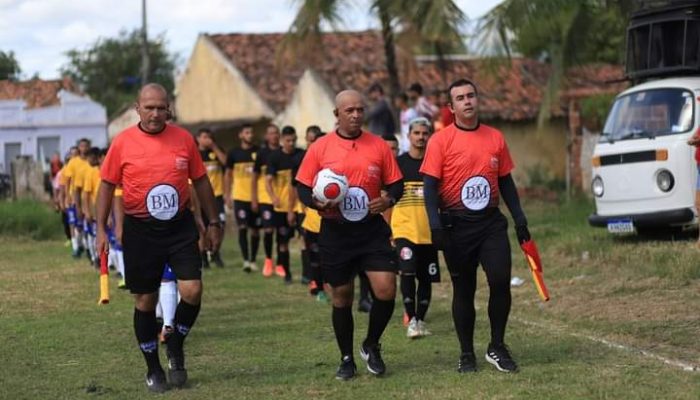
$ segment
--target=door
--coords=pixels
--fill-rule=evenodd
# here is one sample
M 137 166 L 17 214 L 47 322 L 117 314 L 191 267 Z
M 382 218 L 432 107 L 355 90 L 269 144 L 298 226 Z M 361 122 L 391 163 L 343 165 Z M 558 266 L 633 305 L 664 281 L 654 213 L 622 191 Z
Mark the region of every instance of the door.
M 4 152 L 5 156 L 4 165 L 6 174 L 11 174 L 11 162 L 21 155 L 21 143 L 18 142 L 14 143 L 5 143 Z
M 50 166 L 49 162 L 51 157 L 55 152 L 59 152 L 60 141 L 60 137 L 56 136 L 57 137 L 39 137 L 37 140 L 37 160 L 41 165 L 44 172 L 50 172 Z

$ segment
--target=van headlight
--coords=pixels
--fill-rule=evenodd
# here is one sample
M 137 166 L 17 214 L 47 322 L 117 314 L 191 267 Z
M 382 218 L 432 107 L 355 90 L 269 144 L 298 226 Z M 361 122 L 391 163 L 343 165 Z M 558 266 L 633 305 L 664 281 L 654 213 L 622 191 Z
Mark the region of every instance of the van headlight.
M 593 194 L 597 197 L 602 197 L 604 193 L 604 187 L 602 178 L 600 176 L 596 176 L 592 181 L 591 186 Z
M 665 192 L 669 192 L 674 186 L 674 179 L 673 175 L 669 170 L 663 169 L 658 172 L 656 177 L 656 181 L 657 185 L 661 191 Z

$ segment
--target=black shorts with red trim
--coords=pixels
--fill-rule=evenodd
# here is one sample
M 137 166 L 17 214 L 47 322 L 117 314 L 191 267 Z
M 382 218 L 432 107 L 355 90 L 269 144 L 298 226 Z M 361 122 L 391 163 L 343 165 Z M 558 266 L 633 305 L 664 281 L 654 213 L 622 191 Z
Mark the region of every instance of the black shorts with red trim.
M 443 225 L 450 239 L 444 251 L 445 260 L 450 274 L 455 277 L 477 267 L 480 263 L 485 270 L 490 269 L 501 271 L 510 276 L 511 264 L 511 251 L 507 232 L 508 221 L 498 208 L 489 209 L 476 219 L 467 216 L 451 215 L 442 215 Z
M 391 231 L 388 225 L 380 215 L 369 218 L 366 222 L 352 223 L 326 219 L 322 219 L 318 242 L 320 254 L 320 261 L 324 280 L 334 287 L 341 286 L 351 282 L 359 271 L 384 271 L 396 273 L 398 269 L 397 257 L 390 243 Z
M 199 238 L 193 215 L 189 210 L 185 210 L 169 221 L 160 221 L 152 218 L 142 219 L 126 215 L 124 219 L 122 238 L 122 244 L 124 259 L 126 284 L 132 293 L 139 294 L 153 293 L 158 291 L 166 263 L 170 266 L 178 280 L 200 280 L 202 263 L 197 243 Z
M 237 226 L 240 228 L 251 228 L 255 229 L 260 228 L 261 224 L 261 219 L 259 214 L 252 211 L 251 203 L 246 201 L 234 200 L 233 203 L 234 214 L 236 219 Z
M 414 275 L 421 281 L 440 282 L 440 272 L 437 249 L 432 244 L 416 244 L 406 239 L 400 238 L 396 238 L 395 244 L 398 257 L 399 269 L 402 275 Z

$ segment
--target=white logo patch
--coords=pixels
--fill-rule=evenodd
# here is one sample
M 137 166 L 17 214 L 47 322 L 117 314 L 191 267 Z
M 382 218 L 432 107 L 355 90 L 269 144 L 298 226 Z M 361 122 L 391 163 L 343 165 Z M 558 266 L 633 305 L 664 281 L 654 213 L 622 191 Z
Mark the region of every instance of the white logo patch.
M 477 211 L 486 208 L 490 200 L 490 185 L 487 179 L 481 176 L 475 176 L 468 179 L 462 187 L 461 196 L 462 202 L 467 209 Z
M 347 193 L 342 202 L 339 206 L 342 216 L 349 221 L 354 222 L 360 221 L 368 215 L 369 211 L 369 197 L 365 190 L 359 187 L 349 187 Z
M 402 247 L 400 251 L 400 256 L 402 260 L 407 261 L 411 259 L 413 255 L 412 249 L 408 247 Z
M 164 221 L 172 219 L 179 212 L 179 195 L 177 191 L 173 186 L 165 184 L 161 184 L 154 187 L 148 192 L 146 200 L 148 212 L 153 218 Z

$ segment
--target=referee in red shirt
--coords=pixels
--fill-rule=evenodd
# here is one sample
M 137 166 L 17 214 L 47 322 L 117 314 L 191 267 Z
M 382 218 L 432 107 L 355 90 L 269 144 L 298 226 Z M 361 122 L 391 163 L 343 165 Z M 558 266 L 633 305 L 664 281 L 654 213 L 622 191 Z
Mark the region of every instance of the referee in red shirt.
M 336 131 L 319 138 L 307 151 L 296 176 L 299 198 L 307 206 L 318 210 L 322 218 L 318 242 L 322 272 L 325 280 L 332 288 L 332 322 L 336 338 L 341 354 L 341 362 L 335 377 L 344 380 L 354 377 L 356 370 L 353 354 L 353 336 L 354 326 L 352 312 L 354 277 L 360 269 L 367 273 L 374 295 L 374 302 L 370 312 L 367 335 L 360 348 L 360 355 L 366 361 L 368 371 L 376 376 L 385 373 L 385 364 L 381 357 L 379 340 L 394 310 L 396 287 L 397 260 L 390 243 L 391 230 L 380 214 L 397 202 L 403 194 L 403 180 L 399 167 L 387 144 L 378 136 L 362 130 L 364 107 L 361 95 L 357 91 L 346 90 L 337 95 L 335 113 L 338 124 Z M 347 177 L 349 185 L 346 197 L 339 203 L 320 203 L 312 197 L 312 186 L 317 173 L 323 168 L 329 168 Z M 380 194 L 383 187 L 388 193 L 385 197 Z
M 115 187 L 123 187 L 123 204 L 125 216 L 121 241 L 123 246 L 126 284 L 135 297 L 134 328 L 139 347 L 147 364 L 146 384 L 150 391 L 163 392 L 168 388 L 158 354 L 158 333 L 155 312 L 161 278 L 166 262 L 176 274 L 181 299 L 175 313 L 175 331 L 167 342 L 168 378 L 173 386 L 182 387 L 188 378 L 184 363 L 183 343 L 198 316 L 202 292 L 201 273 L 201 258 L 197 243 L 199 234 L 189 207 L 190 195 L 188 180 L 192 180 L 192 185 L 210 222 L 207 230 L 208 248 L 217 251 L 221 241 L 221 222 L 218 218 L 212 188 L 193 136 L 184 129 L 166 122 L 170 115 L 167 92 L 161 85 L 148 84 L 141 89 L 135 107 L 141 122 L 117 135 L 110 147 L 101 169 L 101 182 L 97 203 L 97 249 L 106 250 L 106 226 Z
M 521 208 L 516 188 L 510 173 L 514 166 L 502 133 L 480 122 L 478 116 L 478 93 L 474 83 L 463 78 L 451 84 L 448 90 L 451 110 L 455 116 L 455 122 L 433 135 L 428 143 L 425 157 L 420 170 L 424 177 L 424 196 L 434 245 L 443 250 L 453 285 L 452 314 L 461 349 L 458 372 L 477 371 L 473 345 L 473 337 L 475 316 L 474 301 L 477 277 L 477 268 L 480 263 L 485 271 L 490 290 L 488 313 L 491 325 L 491 339 L 484 358 L 501 372 L 516 372 L 517 366 L 504 342 L 505 331 L 511 304 L 510 282 L 511 274 L 511 255 L 507 229 L 507 219 L 499 210 L 499 197 L 503 198 L 513 218 L 518 239 L 522 243 L 530 238 L 526 218 Z

